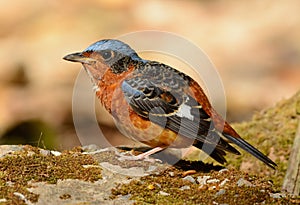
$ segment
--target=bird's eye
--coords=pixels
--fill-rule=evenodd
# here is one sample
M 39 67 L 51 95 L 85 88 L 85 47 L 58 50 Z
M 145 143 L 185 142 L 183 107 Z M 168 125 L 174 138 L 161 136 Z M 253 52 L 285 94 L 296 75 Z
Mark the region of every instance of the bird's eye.
M 103 51 L 101 54 L 104 60 L 110 60 L 112 57 L 113 56 L 112 51 Z

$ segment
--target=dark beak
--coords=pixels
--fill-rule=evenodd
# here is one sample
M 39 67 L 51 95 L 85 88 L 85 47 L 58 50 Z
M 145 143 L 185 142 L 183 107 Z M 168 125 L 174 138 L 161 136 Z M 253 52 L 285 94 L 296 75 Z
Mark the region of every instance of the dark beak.
M 64 57 L 62 58 L 65 60 L 73 62 L 79 62 L 81 63 L 90 64 L 96 61 L 95 59 L 84 56 L 82 52 L 77 52 L 79 53 L 75 53 L 67 55 Z

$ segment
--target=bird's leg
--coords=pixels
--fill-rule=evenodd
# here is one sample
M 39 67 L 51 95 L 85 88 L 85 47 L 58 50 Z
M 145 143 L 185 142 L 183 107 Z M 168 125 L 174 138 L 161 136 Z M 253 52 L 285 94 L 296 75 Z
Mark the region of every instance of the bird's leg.
M 163 150 L 164 149 L 166 148 L 164 147 L 156 147 L 148 151 L 138 155 L 134 156 L 128 156 L 120 155 L 119 153 L 120 158 L 117 159 L 121 161 L 128 160 L 132 160 L 134 161 L 141 160 L 153 162 L 153 160 L 154 159 L 150 159 L 149 156 Z M 159 161 L 161 160 L 155 159 L 154 160 L 155 161 Z

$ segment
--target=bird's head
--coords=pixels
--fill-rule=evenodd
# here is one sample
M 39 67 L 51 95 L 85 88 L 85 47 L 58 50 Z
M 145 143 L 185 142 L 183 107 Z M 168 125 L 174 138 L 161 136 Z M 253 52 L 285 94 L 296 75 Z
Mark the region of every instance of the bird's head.
M 107 70 L 108 71 L 117 74 L 127 71 L 129 62 L 138 61 L 142 60 L 132 48 L 128 45 L 118 40 L 109 39 L 99 40 L 101 41 L 96 42 L 85 49 L 84 51 L 70 54 L 62 58 L 69 61 L 82 63 L 84 67 L 92 79 L 97 81 L 100 80 Z

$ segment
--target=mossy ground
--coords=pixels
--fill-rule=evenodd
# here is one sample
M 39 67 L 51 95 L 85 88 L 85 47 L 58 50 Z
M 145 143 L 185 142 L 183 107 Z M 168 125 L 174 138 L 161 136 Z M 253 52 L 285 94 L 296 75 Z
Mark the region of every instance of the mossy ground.
M 216 204 L 281 204 L 295 204 L 300 203 L 300 199 L 287 197 L 281 198 L 273 198 L 269 195 L 278 191 L 274 189 L 272 182 L 260 177 L 256 175 L 249 175 L 240 171 L 230 170 L 220 172 L 215 170 L 208 173 L 198 172 L 192 172 L 195 174 L 189 175 L 196 179 L 197 177 L 210 176 L 210 179 L 218 181 L 201 185 L 197 182 L 193 183 L 183 179 L 187 172 L 187 171 L 173 167 L 166 170 L 158 175 L 154 175 L 143 177 L 139 180 L 134 180 L 127 184 L 119 184 L 116 188 L 112 190 L 112 199 L 120 196 L 129 195 L 131 200 L 135 200 L 135 204 Z M 241 187 L 236 186 L 239 179 L 244 179 L 251 183 L 251 186 L 242 185 Z M 220 184 L 226 180 L 225 185 Z M 182 187 L 188 187 L 188 189 L 182 189 Z
M 83 165 L 98 165 L 96 161 L 90 156 L 81 154 L 79 149 L 75 149 L 63 152 L 61 155 L 57 156 L 50 154 L 41 154 L 40 149 L 29 146 L 25 146 L 24 150 L 16 152 L 8 156 L 6 156 L 0 159 L 0 199 L 7 199 L 6 204 L 24 204 L 26 203 L 13 193 L 17 192 L 23 194 L 26 198 L 32 202 L 36 202 L 38 198 L 38 195 L 29 192 L 27 188 L 31 187 L 30 182 L 45 182 L 55 184 L 57 180 L 70 179 L 79 179 L 87 181 L 95 181 L 101 178 L 101 168 L 93 167 L 84 168 Z
M 260 150 L 272 159 L 278 166 L 275 172 L 270 169 L 249 154 L 243 152 L 241 156 L 237 156 L 231 155 L 227 157 L 228 163 L 231 167 L 239 168 L 244 166 L 244 170 L 248 172 L 257 174 L 261 176 L 268 176 L 274 181 L 274 185 L 278 187 L 282 185 L 285 174 L 287 169 L 291 148 L 293 144 L 297 129 L 300 123 L 300 91 L 289 99 L 280 101 L 273 107 L 255 114 L 251 121 L 232 125 L 242 137 Z

